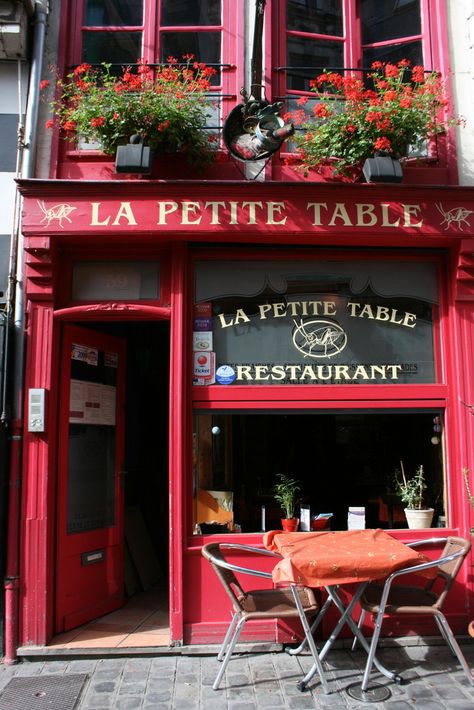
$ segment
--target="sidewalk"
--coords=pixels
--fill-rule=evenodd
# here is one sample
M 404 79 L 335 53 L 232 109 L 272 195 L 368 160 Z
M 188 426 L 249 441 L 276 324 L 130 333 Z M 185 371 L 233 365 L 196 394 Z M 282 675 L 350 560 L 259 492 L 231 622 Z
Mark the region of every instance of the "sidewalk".
M 470 685 L 446 646 L 429 646 L 383 647 L 378 655 L 385 664 L 401 673 L 407 683 L 398 686 L 376 673 L 376 680 L 391 687 L 392 697 L 384 703 L 363 704 L 353 700 L 343 691 L 347 685 L 361 679 L 366 656 L 362 651 L 334 650 L 325 665 L 331 693 L 324 696 L 316 677 L 304 694 L 297 690 L 296 683 L 312 663 L 308 655 L 295 658 L 283 653 L 252 653 L 236 656 L 230 663 L 221 690 L 213 691 L 212 685 L 218 666 L 215 656 L 169 655 L 151 657 L 103 658 L 26 661 L 13 666 L 0 665 L 0 708 L 3 708 L 1 693 L 11 678 L 40 677 L 58 675 L 88 674 L 83 691 L 75 710 L 269 710 L 301 710 L 311 708 L 338 710 L 350 708 L 387 708 L 393 710 L 416 708 L 420 710 L 472 710 L 474 706 L 474 688 Z M 22 710 L 40 710 L 54 708 L 32 692 L 30 705 L 22 703 Z M 474 669 L 474 642 L 462 645 L 468 662 Z

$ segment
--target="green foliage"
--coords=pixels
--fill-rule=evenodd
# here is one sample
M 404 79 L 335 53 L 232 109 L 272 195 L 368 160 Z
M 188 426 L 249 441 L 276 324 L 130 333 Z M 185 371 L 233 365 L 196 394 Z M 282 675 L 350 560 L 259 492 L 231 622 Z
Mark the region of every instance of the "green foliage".
M 303 108 L 286 115 L 285 120 L 291 120 L 299 129 L 294 136 L 298 151 L 295 158 L 306 176 L 311 169 L 318 171 L 331 160 L 335 174 L 348 174 L 377 152 L 382 152 L 396 158 L 404 158 L 410 145 L 411 149 L 422 150 L 428 139 L 445 131 L 455 120 L 447 120 L 448 103 L 443 81 L 436 72 L 426 73 L 421 65 L 409 69 L 409 60 L 402 60 L 397 64 L 374 62 L 369 77 L 372 87 L 368 88 L 360 76 L 352 74 L 344 76 L 335 72 L 326 71 L 310 82 L 311 90 L 317 96 L 318 102 L 313 106 L 312 115 Z M 303 107 L 309 97 L 303 97 L 297 102 Z
M 210 86 L 210 78 L 215 70 L 193 60 L 192 55 L 186 55 L 184 65 L 178 64 L 176 59 L 170 57 L 167 65 L 152 67 L 141 59 L 135 72 L 128 66 L 118 77 L 112 72 L 110 64 L 103 63 L 99 69 L 85 63 L 79 66 L 63 80 L 57 80 L 58 98 L 52 102 L 53 118 L 47 123 L 48 127 L 59 126 L 67 140 L 76 141 L 80 136 L 88 142 L 99 142 L 102 150 L 107 154 L 115 154 L 117 147 L 128 143 L 131 135 L 138 135 L 154 150 L 160 147 L 169 150 L 184 152 L 191 163 L 196 164 L 209 162 L 215 156 L 211 146 L 216 137 L 204 128 L 212 109 L 212 102 L 206 96 Z
M 396 469 L 394 473 L 394 481 L 397 493 L 402 501 L 406 505 L 406 509 L 423 509 L 424 492 L 427 488 L 424 476 L 423 466 L 421 465 L 417 468 L 413 477 L 407 479 L 403 468 L 403 464 L 401 461 L 401 470 Z
M 280 482 L 275 484 L 273 488 L 275 501 L 279 502 L 285 514 L 286 519 L 290 519 L 294 517 L 295 513 L 295 508 L 297 501 L 297 493 L 301 492 L 301 487 L 298 481 L 284 474 L 276 474 Z

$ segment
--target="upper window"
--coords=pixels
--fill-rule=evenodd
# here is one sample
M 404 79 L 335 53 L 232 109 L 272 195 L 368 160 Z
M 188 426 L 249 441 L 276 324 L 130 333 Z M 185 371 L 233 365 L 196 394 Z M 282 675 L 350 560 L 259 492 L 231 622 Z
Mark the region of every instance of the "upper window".
M 222 52 L 222 15 L 221 0 L 203 0 L 197 3 L 193 0 L 182 0 L 178 3 L 173 0 L 161 0 L 157 7 L 152 3 L 145 0 L 85 0 L 84 13 L 84 22 L 81 33 L 81 60 L 94 64 L 105 61 L 118 64 L 136 63 L 137 59 L 144 56 L 149 63 L 164 63 L 169 55 L 179 58 L 184 54 L 194 54 L 198 60 L 209 64 L 220 65 Z
M 216 111 L 210 122 L 210 128 L 219 126 L 221 122 L 221 107 L 223 116 L 235 105 L 237 93 L 234 48 L 229 29 L 232 6 L 228 0 L 178 0 L 87 0 L 78 0 L 75 41 L 70 43 L 69 65 L 77 65 L 84 62 L 94 65 L 106 62 L 119 72 L 125 67 L 137 65 L 138 59 L 143 59 L 150 65 L 167 63 L 169 57 L 173 57 L 180 63 L 185 55 L 194 55 L 196 60 L 214 68 L 216 72 L 212 79 L 212 92 L 216 99 Z
M 280 26 L 285 29 L 280 33 L 281 52 L 278 72 L 280 76 L 280 91 L 288 93 L 309 91 L 309 81 L 325 69 L 370 69 L 372 63 L 377 60 L 396 63 L 405 57 L 415 65 L 423 64 L 431 68 L 431 54 L 427 35 L 423 28 L 427 25 L 428 3 L 424 0 L 287 0 L 280 3 Z

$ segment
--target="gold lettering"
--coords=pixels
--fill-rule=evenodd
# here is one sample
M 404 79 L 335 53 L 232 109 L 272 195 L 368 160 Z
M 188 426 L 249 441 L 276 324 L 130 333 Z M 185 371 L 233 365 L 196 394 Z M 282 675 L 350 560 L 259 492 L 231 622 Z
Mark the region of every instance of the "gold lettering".
M 131 206 L 130 202 L 122 202 L 115 219 L 113 225 L 120 225 L 120 219 L 123 217 L 128 220 L 128 225 L 137 225 Z
M 371 204 L 366 204 L 356 203 L 357 219 L 357 226 L 364 226 L 368 227 L 373 226 L 377 223 L 377 218 L 374 212 L 375 205 Z M 364 217 L 365 215 L 369 217 L 369 221 L 364 221 Z
M 275 318 L 282 317 L 286 315 L 286 304 L 284 303 L 274 303 L 273 306 L 273 314 Z
M 319 380 L 330 380 L 332 376 L 332 368 L 331 366 L 323 365 L 318 365 L 317 368 L 317 376 Z M 326 370 L 326 375 L 323 374 L 324 370 Z
M 339 380 L 341 379 L 350 380 L 351 378 L 348 365 L 335 365 L 334 368 L 334 379 Z
M 360 318 L 366 317 L 370 319 L 374 319 L 372 308 L 369 304 L 365 304 L 358 315 L 359 319 Z
M 226 322 L 225 318 L 225 314 L 219 314 L 219 316 L 218 316 L 221 323 L 221 328 L 225 328 L 230 326 L 234 324 L 233 318 L 232 320 L 231 318 L 230 322 Z
M 231 207 L 230 213 L 231 217 L 230 222 L 231 225 L 234 225 L 238 224 L 237 210 L 238 206 L 238 202 L 234 201 L 230 201 L 230 209 Z
M 250 381 L 253 379 L 251 373 L 251 366 L 245 365 L 237 365 L 236 368 L 237 371 L 236 378 L 239 381 L 245 379 Z
M 270 202 L 265 203 L 267 204 L 267 225 L 284 225 L 287 220 L 287 216 L 284 216 L 282 220 L 276 221 L 275 218 L 275 212 L 280 216 L 282 209 L 285 209 L 285 202 Z
M 336 306 L 335 302 L 328 301 L 324 301 L 324 315 L 327 316 L 335 316 L 337 312 L 336 311 Z
M 308 211 L 311 207 L 313 211 L 313 223 L 312 221 L 313 226 L 322 226 L 321 219 L 321 208 L 327 209 L 327 203 L 307 203 L 307 209 Z
M 344 203 L 336 203 L 336 205 L 331 219 L 329 223 L 330 226 L 335 226 L 336 219 L 341 219 L 345 226 L 353 226 L 350 219 L 346 208 Z
M 314 381 L 317 380 L 316 374 L 314 371 L 313 367 L 309 365 L 306 365 L 303 369 L 303 371 L 301 375 L 300 380 L 305 380 L 303 379 L 307 378 Z
M 297 380 L 297 370 L 298 372 L 301 370 L 301 366 L 297 365 L 286 365 L 286 370 L 289 371 L 290 378 L 291 382 Z
M 389 309 L 386 307 L 381 306 L 377 306 L 376 315 L 376 320 L 386 321 L 389 320 Z
M 256 381 L 267 380 L 269 379 L 268 368 L 268 366 L 264 365 L 255 365 L 255 376 L 254 378 Z M 263 375 L 265 374 L 266 376 Z
M 285 370 L 283 366 L 281 365 L 274 365 L 272 368 L 272 379 L 275 380 L 280 381 L 285 379 Z
M 407 327 L 413 328 L 416 326 L 416 322 L 412 322 L 417 320 L 416 319 L 416 315 L 408 312 L 406 312 L 405 315 L 403 322 L 403 325 Z
M 159 201 L 158 204 L 159 211 L 159 215 L 157 225 L 166 225 L 167 223 L 166 218 L 168 214 L 175 212 L 178 208 L 178 203 L 173 201 Z
M 259 307 L 260 315 L 260 319 L 266 319 L 266 313 L 270 311 L 272 309 L 272 305 L 270 304 L 260 304 Z
M 382 365 L 371 365 L 371 379 L 376 379 L 376 374 L 380 374 L 383 380 L 387 379 L 386 374 L 386 366 Z
M 211 210 L 211 218 L 210 225 L 217 225 L 221 223 L 219 217 L 219 208 L 221 207 L 225 208 L 226 204 L 225 202 L 217 202 L 211 201 L 213 202 L 206 202 L 204 208 L 207 210 L 210 206 Z M 235 204 L 234 202 L 230 204 Z
M 199 224 L 202 218 L 201 214 L 196 220 L 192 221 L 189 218 L 190 213 L 195 216 L 200 207 L 199 202 L 183 201 L 182 204 L 182 215 L 181 224 L 186 225 L 195 224 Z
M 392 373 L 391 375 L 391 379 L 398 379 L 398 374 L 401 370 L 402 372 L 403 366 L 401 365 L 388 365 L 386 366 L 389 371 L 390 369 Z
M 263 206 L 262 202 L 247 201 L 242 203 L 242 207 L 243 209 L 248 207 L 248 215 L 249 215 L 247 223 L 252 225 L 256 224 L 256 208 L 258 207 L 262 208 Z
M 420 205 L 415 204 L 411 205 L 407 204 L 403 205 L 404 215 L 404 226 L 409 227 L 414 227 L 418 228 L 422 227 L 423 223 L 422 219 L 416 223 L 411 223 L 410 219 L 411 215 L 416 216 L 421 209 Z
M 237 309 L 236 314 L 235 320 L 235 324 L 237 324 L 240 322 L 250 322 L 250 318 L 246 315 L 243 309 Z
M 382 219 L 382 225 L 380 226 L 387 227 L 398 227 L 400 223 L 400 218 L 397 218 L 395 222 L 389 222 L 389 216 L 388 212 L 391 206 L 390 204 L 386 203 L 381 203 Z
M 106 217 L 104 221 L 99 221 L 99 210 L 101 203 L 99 202 L 91 202 L 91 221 L 90 226 L 107 226 L 110 220 L 110 216 Z
M 356 379 L 360 377 L 366 380 L 370 379 L 369 376 L 365 367 L 359 364 L 356 368 L 352 379 Z

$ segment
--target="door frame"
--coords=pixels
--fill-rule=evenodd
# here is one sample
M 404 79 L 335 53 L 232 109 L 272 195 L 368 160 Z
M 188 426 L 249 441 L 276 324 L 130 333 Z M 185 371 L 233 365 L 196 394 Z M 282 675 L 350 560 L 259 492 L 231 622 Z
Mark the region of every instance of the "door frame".
M 170 530 L 174 531 L 168 540 L 169 552 L 169 595 L 170 645 L 182 645 L 183 635 L 183 595 L 182 570 L 184 485 L 187 457 L 187 438 L 190 428 L 187 403 L 189 390 L 185 378 L 185 367 L 186 351 L 184 347 L 184 341 L 187 337 L 184 331 L 186 296 L 185 270 L 183 266 L 186 258 L 185 251 L 177 248 L 178 258 L 173 260 L 172 279 L 175 289 L 171 288 L 171 306 L 155 306 L 147 304 L 102 302 L 58 309 L 53 312 L 53 317 L 57 324 L 117 321 L 131 322 L 142 321 L 169 321 L 170 326 L 169 371 L 170 375 L 168 408 L 169 428 L 168 452 L 174 451 L 173 457 L 169 455 L 168 473 L 169 515 Z M 48 606 L 55 619 L 55 599 L 54 604 Z M 54 575 L 57 573 L 54 562 Z

